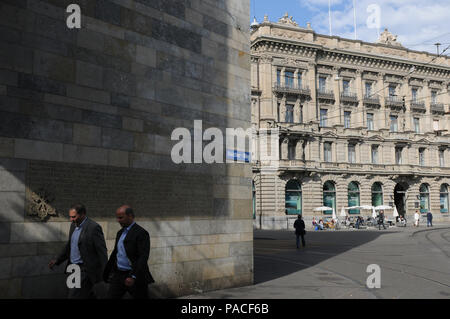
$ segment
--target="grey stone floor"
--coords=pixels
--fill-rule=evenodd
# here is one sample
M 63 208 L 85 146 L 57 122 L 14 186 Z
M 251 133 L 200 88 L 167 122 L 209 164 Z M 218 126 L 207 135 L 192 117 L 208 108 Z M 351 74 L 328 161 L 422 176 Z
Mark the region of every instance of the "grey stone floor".
M 225 299 L 241 298 L 245 299 L 272 298 L 290 299 L 305 298 L 319 299 L 330 298 L 380 298 L 384 299 L 409 298 L 441 298 L 450 299 L 450 225 L 436 225 L 431 228 L 424 227 L 390 228 L 386 230 L 319 231 L 321 232 L 308 231 L 306 237 L 306 248 L 297 250 L 295 246 L 295 237 L 292 231 L 270 231 L 254 230 L 254 285 L 216 291 L 184 297 L 204 299 L 212 298 Z M 369 275 L 366 271 L 368 264 L 378 264 L 381 269 L 381 288 L 370 289 L 366 287 L 366 280 Z

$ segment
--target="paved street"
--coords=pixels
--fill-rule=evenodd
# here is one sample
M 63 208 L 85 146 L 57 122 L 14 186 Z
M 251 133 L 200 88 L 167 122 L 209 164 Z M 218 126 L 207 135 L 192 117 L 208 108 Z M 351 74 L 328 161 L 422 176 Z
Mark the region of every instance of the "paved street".
M 446 225 L 438 225 L 432 228 L 391 228 L 387 230 L 332 231 L 308 232 L 306 236 L 307 248 L 296 250 L 295 245 L 295 237 L 291 231 L 266 231 L 256 230 L 254 234 L 254 277 L 255 285 L 251 286 L 223 290 L 187 297 L 194 298 L 313 298 L 450 298 L 450 227 Z M 368 264 L 378 264 L 381 268 L 381 289 L 367 289 L 366 280 L 370 274 L 365 272 Z

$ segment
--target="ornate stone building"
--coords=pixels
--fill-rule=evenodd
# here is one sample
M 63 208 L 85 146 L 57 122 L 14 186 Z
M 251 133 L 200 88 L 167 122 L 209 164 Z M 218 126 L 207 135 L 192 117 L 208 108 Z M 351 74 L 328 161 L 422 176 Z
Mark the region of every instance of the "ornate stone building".
M 449 220 L 450 149 L 449 108 L 450 58 L 411 50 L 402 46 L 388 30 L 384 31 L 376 44 L 314 33 L 309 22 L 306 28 L 300 26 L 287 14 L 276 23 L 269 21 L 267 15 L 261 24 L 253 24 L 251 37 L 252 71 L 252 124 L 256 131 L 257 151 L 253 159 L 254 183 L 253 187 L 255 226 L 260 227 L 285 227 L 290 221 L 290 215 L 303 214 L 306 220 L 321 214 L 312 210 L 320 206 L 333 207 L 338 215 L 342 207 L 366 205 L 395 205 L 400 213 L 411 217 L 417 208 L 422 212 L 431 211 L 436 220 Z M 365 213 L 355 210 L 349 213 Z M 262 149 L 269 150 L 262 155 Z

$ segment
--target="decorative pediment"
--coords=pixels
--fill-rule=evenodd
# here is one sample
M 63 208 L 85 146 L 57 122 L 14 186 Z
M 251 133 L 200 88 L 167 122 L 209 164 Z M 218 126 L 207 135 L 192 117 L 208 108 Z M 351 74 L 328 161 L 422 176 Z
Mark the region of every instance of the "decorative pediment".
M 383 142 L 385 139 L 382 137 L 378 135 L 373 135 L 375 136 L 372 136 L 367 140 L 372 141 L 378 141 Z
M 431 141 L 425 138 L 419 140 L 415 143 L 427 144 L 430 144 L 431 142 Z
M 338 136 L 338 135 L 332 132 L 327 132 L 323 134 L 322 137 L 327 138 L 337 138 Z

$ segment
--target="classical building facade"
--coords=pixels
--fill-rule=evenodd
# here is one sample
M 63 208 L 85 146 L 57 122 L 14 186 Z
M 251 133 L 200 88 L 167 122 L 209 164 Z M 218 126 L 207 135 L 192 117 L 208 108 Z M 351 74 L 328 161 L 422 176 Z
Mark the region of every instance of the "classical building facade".
M 256 151 L 253 161 L 254 183 L 253 188 L 255 225 L 259 227 L 274 228 L 287 226 L 291 215 L 302 214 L 306 220 L 322 214 L 313 210 L 320 206 L 334 207 L 338 216 L 342 207 L 366 205 L 395 205 L 400 213 L 410 217 L 417 209 L 424 213 L 431 210 L 436 220 L 449 220 L 450 142 L 449 103 L 450 59 L 445 56 L 410 50 L 402 46 L 387 29 L 382 33 L 377 43 L 370 43 L 317 34 L 308 22 L 307 27 L 301 27 L 287 14 L 276 23 L 270 22 L 267 15 L 262 23 L 252 25 L 251 43 L 252 97 L 252 124 L 256 133 Z M 350 210 L 350 214 L 365 213 L 358 210 Z

